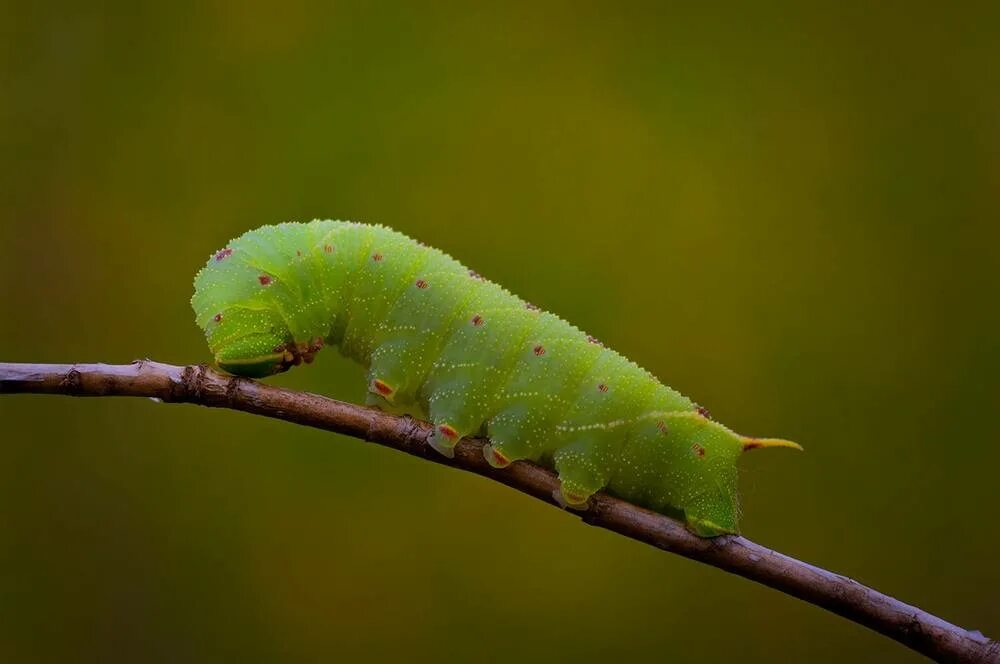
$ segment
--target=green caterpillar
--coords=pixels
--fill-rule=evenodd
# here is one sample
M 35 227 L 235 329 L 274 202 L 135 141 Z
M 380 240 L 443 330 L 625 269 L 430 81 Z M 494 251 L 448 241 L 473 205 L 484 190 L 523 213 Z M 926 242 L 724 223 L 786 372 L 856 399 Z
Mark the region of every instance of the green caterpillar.
M 737 532 L 737 459 L 743 451 L 763 447 L 801 447 L 787 440 L 741 437 L 710 418 L 706 411 L 647 372 L 558 317 L 542 311 L 474 273 L 449 256 L 385 227 L 337 221 L 269 225 L 246 233 L 213 255 L 196 277 L 192 305 L 218 366 L 231 373 L 252 378 L 271 375 L 312 359 L 324 344 L 335 344 L 344 355 L 368 366 L 368 404 L 429 420 L 435 426 L 428 442 L 447 457 L 463 436 L 481 434 L 490 439 L 483 452 L 496 468 L 524 458 L 554 467 L 561 481 L 557 497 L 566 506 L 583 508 L 592 494 L 602 489 L 650 509 L 684 519 L 690 530 L 704 537 Z

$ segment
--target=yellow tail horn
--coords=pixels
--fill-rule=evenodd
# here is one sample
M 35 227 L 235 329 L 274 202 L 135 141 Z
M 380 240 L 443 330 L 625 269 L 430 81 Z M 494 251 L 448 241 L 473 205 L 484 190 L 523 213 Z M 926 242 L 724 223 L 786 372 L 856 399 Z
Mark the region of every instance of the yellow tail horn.
M 741 437 L 743 445 L 743 452 L 760 448 L 766 448 L 779 447 L 795 449 L 802 451 L 803 447 L 794 442 L 782 439 L 767 438 Z

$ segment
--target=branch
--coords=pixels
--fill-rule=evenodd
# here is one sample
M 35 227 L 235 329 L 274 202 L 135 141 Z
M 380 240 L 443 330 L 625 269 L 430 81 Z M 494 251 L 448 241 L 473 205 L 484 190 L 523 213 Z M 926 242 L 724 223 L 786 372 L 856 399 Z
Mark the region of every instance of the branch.
M 480 441 L 465 438 L 456 448 L 455 459 L 448 459 L 431 450 L 425 441 L 431 428 L 423 422 L 311 394 L 266 385 L 253 381 L 224 375 L 201 365 L 183 367 L 141 360 L 129 365 L 81 364 L 32 364 L 0 363 L 0 393 L 39 393 L 78 396 L 135 396 L 238 410 L 340 433 L 384 445 L 427 460 L 482 475 L 551 504 L 558 484 L 555 473 L 529 462 L 515 462 L 504 470 L 493 469 L 483 458 Z M 975 631 L 966 630 L 847 578 L 808 564 L 733 535 L 704 540 L 688 532 L 679 522 L 602 493 L 593 496 L 588 510 L 577 513 L 584 522 L 750 579 L 828 610 L 893 639 L 934 660 L 945 662 L 986 662 L 1000 664 L 1000 644 Z

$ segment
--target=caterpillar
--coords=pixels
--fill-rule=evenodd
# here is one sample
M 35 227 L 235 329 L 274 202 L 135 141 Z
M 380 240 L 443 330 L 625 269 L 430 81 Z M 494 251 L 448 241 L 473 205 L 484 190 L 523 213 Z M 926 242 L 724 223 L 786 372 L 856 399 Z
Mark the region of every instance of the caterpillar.
M 741 436 L 712 419 L 707 411 L 632 362 L 555 315 L 543 311 L 484 278 L 446 254 L 384 226 L 319 220 L 265 226 L 249 231 L 211 255 L 195 279 L 192 306 L 219 368 L 235 375 L 259 379 L 311 361 L 324 345 L 336 345 L 344 356 L 368 366 L 366 404 L 427 420 L 434 426 L 427 442 L 448 457 L 461 437 L 481 434 L 489 441 L 482 447 L 488 462 L 498 469 L 523 458 L 554 468 L 561 484 L 555 496 L 563 506 L 584 509 L 591 495 L 602 490 L 649 509 L 682 519 L 690 530 L 703 538 L 738 532 L 737 459 L 746 450 L 769 447 L 802 448 L 787 440 Z

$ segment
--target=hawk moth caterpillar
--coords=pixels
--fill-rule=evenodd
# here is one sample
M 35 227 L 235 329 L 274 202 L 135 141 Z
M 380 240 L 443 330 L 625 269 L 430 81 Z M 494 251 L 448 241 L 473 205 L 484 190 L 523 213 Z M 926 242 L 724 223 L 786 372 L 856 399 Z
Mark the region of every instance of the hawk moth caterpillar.
M 489 463 L 499 468 L 522 458 L 556 469 L 561 484 L 557 497 L 565 506 L 583 508 L 592 494 L 603 489 L 646 508 L 684 519 L 689 529 L 704 538 L 738 531 L 737 458 L 746 450 L 764 447 L 802 448 L 786 440 L 740 436 L 709 417 L 708 412 L 630 361 L 558 317 L 534 307 L 440 251 L 421 244 L 387 227 L 338 221 L 268 225 L 246 233 L 212 255 L 196 277 L 192 305 L 218 366 L 231 374 L 256 378 L 275 374 L 312 359 L 325 344 L 336 345 L 344 355 L 368 366 L 368 404 L 429 420 L 434 427 L 428 443 L 448 457 L 461 437 L 479 434 L 489 439 L 483 450 Z

